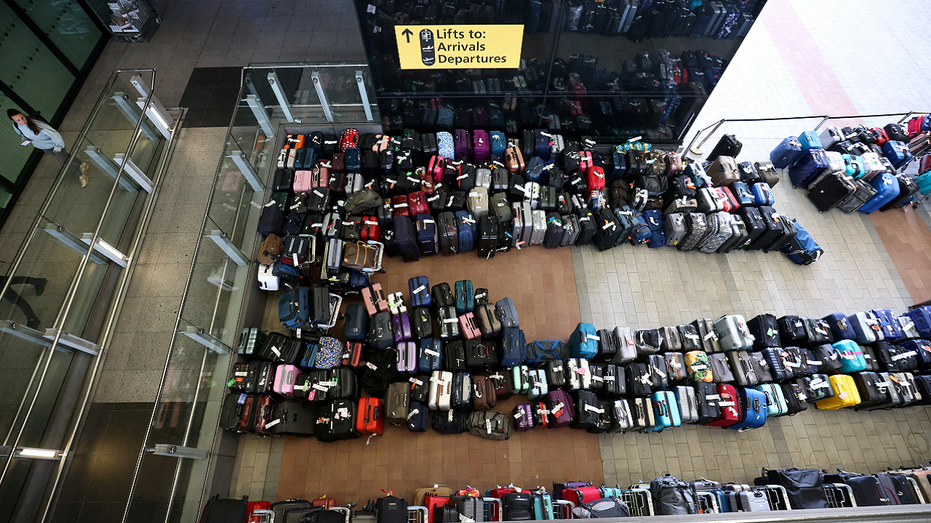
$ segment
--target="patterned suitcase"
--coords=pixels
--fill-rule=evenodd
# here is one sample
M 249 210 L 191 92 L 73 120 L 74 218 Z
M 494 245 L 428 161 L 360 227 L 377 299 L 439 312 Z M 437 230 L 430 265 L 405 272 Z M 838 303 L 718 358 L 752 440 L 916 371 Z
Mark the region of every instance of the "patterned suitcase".
M 680 251 L 690 251 L 696 249 L 708 232 L 708 227 L 705 215 L 700 213 L 690 213 L 685 216 L 688 230 L 684 239 L 679 243 L 678 247 Z
M 707 221 L 709 225 L 708 228 L 709 231 L 706 237 L 701 243 L 699 247 L 700 251 L 706 253 L 714 253 L 732 236 L 733 232 L 730 226 L 731 214 L 723 211 L 709 215 Z

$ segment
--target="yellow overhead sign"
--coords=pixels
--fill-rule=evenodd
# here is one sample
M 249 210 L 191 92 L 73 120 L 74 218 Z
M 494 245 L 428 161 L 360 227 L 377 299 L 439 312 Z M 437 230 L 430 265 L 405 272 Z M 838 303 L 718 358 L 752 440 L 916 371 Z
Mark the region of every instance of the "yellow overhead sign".
M 399 25 L 395 27 L 401 69 L 452 69 L 519 68 L 523 31 L 523 25 L 453 25 L 447 26 Z

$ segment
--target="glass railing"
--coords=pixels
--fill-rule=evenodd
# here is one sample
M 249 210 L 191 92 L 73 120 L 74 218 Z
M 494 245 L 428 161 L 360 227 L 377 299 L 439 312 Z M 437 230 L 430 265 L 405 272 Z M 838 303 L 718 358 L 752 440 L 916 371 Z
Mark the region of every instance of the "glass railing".
M 180 111 L 164 109 L 154 96 L 155 70 L 117 70 L 110 78 L 34 220 L 4 282 L 0 304 L 0 384 L 0 429 L 4 438 L 0 452 L 0 498 L 8 501 L 0 506 L 0 521 L 35 521 L 44 519 L 53 505 L 58 486 L 67 467 L 103 355 L 133 268 L 133 263 L 154 205 L 155 197 L 179 125 Z M 83 163 L 92 183 L 82 190 L 78 180 Z
M 217 450 L 223 434 L 217 429 L 220 408 L 227 391 L 226 379 L 236 358 L 235 349 L 244 318 L 261 313 L 266 297 L 252 292 L 256 288 L 254 254 L 258 246 L 257 225 L 265 199 L 265 190 L 287 128 L 334 123 L 342 125 L 378 123 L 379 117 L 367 65 L 314 63 L 308 64 L 259 65 L 244 68 L 240 101 L 233 116 L 205 212 L 173 338 L 152 418 L 138 462 L 123 521 L 197 522 L 201 504 L 218 459 Z

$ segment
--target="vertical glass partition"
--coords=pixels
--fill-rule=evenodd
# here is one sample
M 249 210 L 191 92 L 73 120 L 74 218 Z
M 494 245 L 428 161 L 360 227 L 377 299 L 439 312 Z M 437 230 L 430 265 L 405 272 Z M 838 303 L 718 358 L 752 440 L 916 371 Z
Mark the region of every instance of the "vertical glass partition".
M 4 384 L 0 404 L 0 498 L 9 501 L 0 505 L 0 522 L 41 520 L 52 507 L 62 471 L 67 465 L 98 368 L 132 270 L 134 260 L 154 205 L 154 197 L 181 118 L 180 111 L 163 109 L 155 96 L 155 70 L 116 71 L 97 102 L 12 263 L 1 293 L 13 299 L 0 301 L 0 378 Z M 77 176 L 83 162 L 95 183 L 81 190 Z M 130 94 L 131 103 L 122 105 L 116 100 Z M 167 123 L 165 135 L 157 128 Z M 161 118 L 151 117 L 157 109 Z
M 132 491 L 123 520 L 130 522 L 144 518 L 155 521 L 196 522 L 215 458 L 212 454 L 220 437 L 217 426 L 221 404 L 228 391 L 227 381 L 250 299 L 257 289 L 254 258 L 260 240 L 256 231 L 268 184 L 277 159 L 277 153 L 289 129 L 331 123 L 369 125 L 380 121 L 370 74 L 365 64 L 318 64 L 263 65 L 244 68 L 241 94 L 217 168 L 211 198 L 205 205 L 205 213 L 171 347 L 151 425 L 139 457 Z M 171 413 L 183 420 L 169 429 L 159 422 Z M 176 454 L 165 454 L 166 446 L 177 446 Z

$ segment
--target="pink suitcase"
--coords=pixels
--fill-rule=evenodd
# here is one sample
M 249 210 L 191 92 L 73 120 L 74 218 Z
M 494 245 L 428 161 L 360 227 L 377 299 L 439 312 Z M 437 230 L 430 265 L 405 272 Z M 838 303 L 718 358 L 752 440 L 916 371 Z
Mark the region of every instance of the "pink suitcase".
M 293 397 L 294 387 L 298 375 L 302 372 L 297 366 L 289 364 L 282 364 L 277 367 L 275 374 L 275 379 L 273 387 L 274 392 L 283 396 Z
M 487 161 L 490 155 L 490 139 L 487 131 L 481 129 L 473 131 L 473 154 L 474 162 L 478 163 Z
M 374 316 L 377 312 L 389 311 L 388 303 L 380 283 L 372 283 L 371 285 L 362 289 L 362 295 L 365 306 L 369 316 Z
M 415 342 L 411 341 L 397 343 L 398 358 L 397 371 L 401 373 L 415 374 L 418 369 L 418 350 Z
M 311 189 L 311 183 L 313 172 L 309 170 L 298 170 L 294 172 L 293 183 L 293 191 L 296 193 L 300 193 L 309 192 Z
M 459 317 L 461 335 L 466 339 L 480 339 L 482 335 L 475 318 L 473 312 L 467 312 L 467 313 Z
M 435 155 L 430 158 L 428 163 L 427 170 L 428 173 L 432 174 L 433 178 L 436 183 L 442 182 L 446 163 L 445 157 Z

